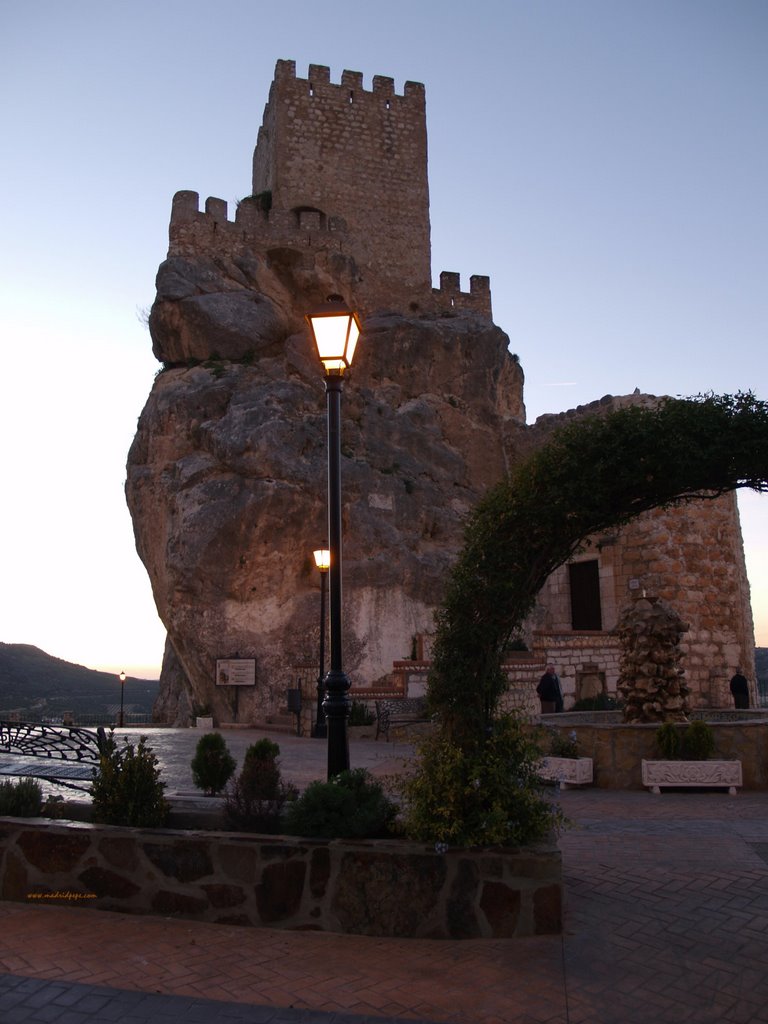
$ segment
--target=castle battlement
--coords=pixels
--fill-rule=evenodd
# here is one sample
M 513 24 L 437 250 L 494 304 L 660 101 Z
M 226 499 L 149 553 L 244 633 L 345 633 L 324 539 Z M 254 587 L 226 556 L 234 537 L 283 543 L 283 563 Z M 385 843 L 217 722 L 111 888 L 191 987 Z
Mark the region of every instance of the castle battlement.
M 279 60 L 254 151 L 252 195 L 239 202 L 231 219 L 226 201 L 210 196 L 201 212 L 198 193 L 184 190 L 174 196 L 169 232 L 169 257 L 207 255 L 233 259 L 249 254 L 269 259 L 270 250 L 289 249 L 301 251 L 306 265 L 344 274 L 344 293 L 365 316 L 380 310 L 397 310 L 412 315 L 470 311 L 491 319 L 490 283 L 486 277 L 471 277 L 469 292 L 461 292 L 459 274 L 441 273 L 439 289 L 432 288 L 427 159 L 425 92 L 423 84 L 406 81 L 401 95 L 396 92 L 393 78 L 375 74 L 370 91 L 364 88 L 362 72 L 343 70 L 339 84 L 331 82 L 330 68 L 310 63 L 307 78 L 296 77 L 295 61 Z
M 396 93 L 394 79 L 388 76 L 374 75 L 372 81 L 372 90 L 366 91 L 363 85 L 363 73 L 349 70 L 342 71 L 340 84 L 332 84 L 328 65 L 309 64 L 307 78 L 303 79 L 296 76 L 296 65 L 294 60 L 278 60 L 276 64 L 273 87 L 278 83 L 292 87 L 296 83 L 310 96 L 322 94 L 329 96 L 335 94 L 346 104 L 371 97 L 384 98 L 386 107 L 386 99 L 394 99 L 414 102 L 423 108 L 425 101 L 425 87 L 422 82 L 405 81 L 402 95 Z
M 182 189 L 173 198 L 169 234 L 169 256 L 190 256 L 206 255 L 233 259 L 246 255 L 268 258 L 269 250 L 289 248 L 299 250 L 310 256 L 331 251 L 349 256 L 349 233 L 344 218 L 326 216 L 322 211 L 309 209 L 286 210 L 264 209 L 258 197 L 249 197 L 237 204 L 234 220 L 230 220 L 227 200 L 208 196 L 201 212 L 199 193 Z M 470 292 L 461 292 L 460 273 L 443 271 L 440 275 L 440 286 L 422 295 L 411 294 L 409 311 L 445 315 L 461 312 L 473 312 L 492 319 L 490 278 L 482 275 L 470 276 Z M 360 294 L 360 312 L 370 313 L 374 311 Z M 350 300 L 357 290 L 354 285 Z

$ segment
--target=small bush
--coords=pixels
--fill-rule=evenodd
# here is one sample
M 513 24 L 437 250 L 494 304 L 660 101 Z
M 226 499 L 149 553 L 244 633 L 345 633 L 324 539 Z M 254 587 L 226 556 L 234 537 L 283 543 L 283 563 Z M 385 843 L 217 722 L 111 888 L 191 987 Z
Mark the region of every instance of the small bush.
M 672 722 L 668 722 L 659 727 L 655 735 L 657 746 L 664 760 L 675 760 L 680 758 L 682 749 L 681 737 L 681 733 L 677 726 Z
M 561 811 L 546 800 L 538 776 L 538 768 L 542 754 L 538 744 L 526 735 L 521 721 L 512 714 L 494 721 L 491 735 L 473 747 L 460 745 L 451 735 L 443 731 L 427 738 L 420 748 L 421 755 L 414 772 L 402 781 L 401 791 L 406 803 L 404 830 L 409 837 L 418 840 L 466 847 L 523 844 L 542 839 L 565 823 Z
M 572 711 L 611 711 L 620 709 L 623 705 L 621 701 L 605 693 L 600 693 L 593 697 L 579 699 L 573 706 Z
M 225 812 L 229 824 L 237 830 L 274 833 L 279 831 L 282 812 L 287 801 L 295 798 L 298 792 L 294 786 L 283 782 L 277 760 L 280 750 L 277 744 L 264 737 L 246 750 L 242 771 L 234 784 L 228 788 L 226 795 Z
M 556 730 L 551 730 L 550 746 L 550 755 L 554 757 L 569 758 L 575 758 L 579 757 L 578 743 L 578 736 L 574 730 L 566 735 Z
M 283 830 L 286 834 L 328 838 L 380 838 L 391 833 L 398 810 L 397 806 L 387 798 L 380 783 L 364 769 L 354 769 L 341 773 L 328 782 L 316 781 L 310 784 L 305 791 L 289 808 L 284 821 Z
M 695 721 L 688 724 L 684 729 L 672 722 L 668 722 L 658 728 L 656 735 L 657 746 L 664 760 L 707 760 L 715 752 L 715 743 L 713 731 L 709 725 L 702 721 Z
M 376 719 L 365 703 L 357 701 L 352 701 L 348 721 L 348 726 L 368 726 L 373 724 Z
M 687 727 L 683 736 L 683 757 L 687 760 L 706 760 L 712 756 L 715 750 L 715 743 L 713 731 L 709 725 L 702 721 L 693 721 Z
M 212 796 L 222 791 L 234 773 L 236 766 L 236 762 L 227 749 L 226 742 L 220 733 L 212 732 L 204 735 L 199 739 L 191 765 L 194 784 L 208 795 Z
M 94 780 L 91 790 L 93 800 L 92 821 L 107 824 L 140 827 L 163 827 L 167 822 L 170 806 L 164 796 L 165 784 L 161 781 L 157 758 L 146 743 L 147 736 L 141 736 L 138 747 L 126 740 L 123 749 L 118 749 L 112 732 L 110 732 L 100 759 L 99 768 L 94 771 Z
M 43 809 L 43 799 L 41 786 L 34 778 L 26 777 L 15 781 L 4 781 L 0 783 L 0 815 L 14 817 L 40 817 Z

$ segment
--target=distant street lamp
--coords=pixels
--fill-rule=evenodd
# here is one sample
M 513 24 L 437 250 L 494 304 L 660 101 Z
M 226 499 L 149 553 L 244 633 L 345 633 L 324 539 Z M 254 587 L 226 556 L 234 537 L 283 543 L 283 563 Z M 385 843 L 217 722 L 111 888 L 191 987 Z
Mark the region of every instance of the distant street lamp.
M 325 620 L 326 588 L 327 576 L 330 564 L 330 551 L 326 549 L 320 549 L 313 552 L 314 559 L 321 576 L 320 631 L 319 658 L 319 672 L 317 682 L 317 704 L 315 726 L 312 734 L 314 738 L 327 738 L 327 729 L 323 702 L 325 694 L 324 678 L 325 674 Z
M 124 725 L 124 686 L 126 679 L 126 673 L 123 670 L 119 675 L 119 680 L 121 685 L 120 692 L 121 697 L 120 702 L 120 707 L 119 720 L 118 724 L 121 729 Z
M 328 748 L 327 776 L 329 780 L 350 767 L 347 729 L 350 681 L 342 669 L 342 534 L 340 462 L 341 454 L 341 395 L 344 372 L 351 364 L 360 331 L 360 322 L 356 313 L 348 309 L 338 296 L 333 296 L 322 309 L 306 316 L 319 357 L 324 366 L 327 404 L 328 444 L 328 515 L 330 562 L 329 580 L 330 668 L 324 683 L 326 694 L 323 704 L 327 726 Z

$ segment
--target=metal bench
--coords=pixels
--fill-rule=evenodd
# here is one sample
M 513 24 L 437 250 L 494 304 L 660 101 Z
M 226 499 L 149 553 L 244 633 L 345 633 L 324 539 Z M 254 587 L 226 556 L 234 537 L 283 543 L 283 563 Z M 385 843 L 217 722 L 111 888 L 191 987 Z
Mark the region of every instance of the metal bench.
M 32 777 L 74 789 L 87 792 L 93 779 L 93 771 L 98 765 L 107 741 L 105 730 L 100 727 L 95 731 L 79 728 L 4 721 L 0 721 L 0 776 Z
M 375 701 L 376 719 L 376 740 L 382 733 L 388 741 L 390 726 L 408 724 L 426 720 L 426 698 L 418 697 Z

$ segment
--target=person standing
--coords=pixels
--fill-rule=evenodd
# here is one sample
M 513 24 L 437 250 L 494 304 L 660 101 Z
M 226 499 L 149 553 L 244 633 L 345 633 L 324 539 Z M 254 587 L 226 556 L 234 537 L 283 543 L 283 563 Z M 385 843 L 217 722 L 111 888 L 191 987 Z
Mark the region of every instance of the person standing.
M 548 664 L 537 686 L 536 691 L 541 701 L 541 713 L 544 714 L 563 711 L 563 698 L 559 679 L 553 664 Z
M 742 672 L 739 666 L 730 682 L 730 691 L 734 700 L 734 705 L 736 709 L 749 709 L 749 690 L 748 681 Z

